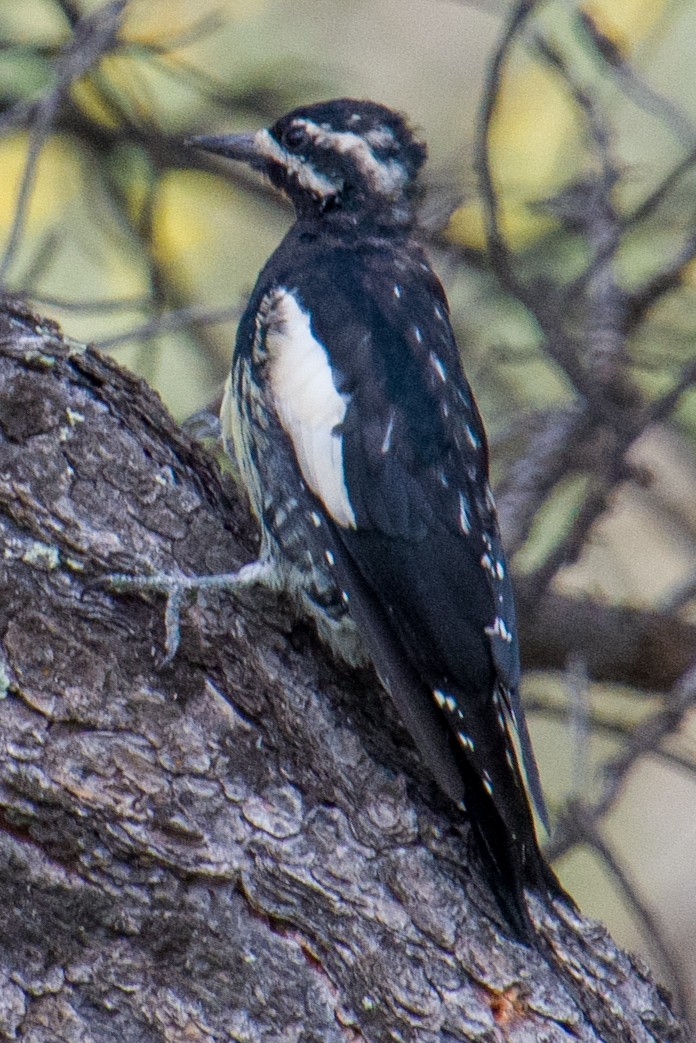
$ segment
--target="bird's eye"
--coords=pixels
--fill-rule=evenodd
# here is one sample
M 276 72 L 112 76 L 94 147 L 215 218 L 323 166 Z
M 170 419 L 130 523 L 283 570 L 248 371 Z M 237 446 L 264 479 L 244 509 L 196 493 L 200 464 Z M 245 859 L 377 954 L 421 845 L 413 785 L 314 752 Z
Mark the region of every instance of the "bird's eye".
M 307 144 L 309 140 L 309 136 L 304 128 L 297 126 L 290 126 L 283 135 L 282 142 L 284 146 L 290 150 L 295 151 L 299 150 Z

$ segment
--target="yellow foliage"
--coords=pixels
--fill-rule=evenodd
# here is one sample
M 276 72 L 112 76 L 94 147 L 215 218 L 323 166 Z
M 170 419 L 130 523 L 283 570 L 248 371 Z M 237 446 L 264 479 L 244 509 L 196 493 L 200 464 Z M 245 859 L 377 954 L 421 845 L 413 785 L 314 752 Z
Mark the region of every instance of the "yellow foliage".
M 479 250 L 484 249 L 486 244 L 486 232 L 482 208 L 479 200 L 471 200 L 461 206 L 452 214 L 445 231 L 446 236 L 454 241 Z
M 28 230 L 30 234 L 37 234 L 60 219 L 61 214 L 80 190 L 80 176 L 79 163 L 70 145 L 59 136 L 54 136 L 46 142 L 39 156 L 28 213 Z M 3 191 L 0 195 L 0 227 L 9 228 L 13 222 L 21 183 L 25 173 L 29 141 L 29 134 L 22 132 L 0 140 L 0 167 L 3 179 Z
M 190 171 L 169 173 L 159 182 L 153 216 L 153 245 L 158 262 L 168 269 L 171 278 L 181 286 L 194 287 L 197 299 L 214 299 L 216 292 L 229 302 L 248 289 L 282 234 L 284 222 L 275 214 L 271 220 L 266 205 L 214 175 Z
M 111 129 L 117 127 L 120 121 L 106 101 L 102 93 L 89 78 L 82 78 L 72 84 L 71 91 L 74 101 L 87 117 L 96 123 Z
M 490 160 L 496 192 L 500 205 L 500 221 L 505 238 L 513 248 L 520 248 L 547 231 L 551 223 L 548 217 L 531 208 L 529 204 L 552 195 L 561 188 L 568 169 L 567 156 L 574 151 L 577 131 L 577 120 L 573 103 L 557 77 L 545 68 L 530 63 L 504 77 L 490 131 Z M 447 232 L 456 240 L 476 248 L 486 241 L 481 209 L 477 203 L 468 202 L 452 216 Z
M 124 35 L 130 40 L 137 40 L 142 43 L 153 43 L 161 46 L 179 35 L 184 37 L 208 18 L 215 19 L 223 25 L 255 14 L 265 6 L 267 0 L 198 0 L 193 6 L 190 0 L 168 0 L 166 7 L 166 20 L 163 21 L 162 4 L 153 4 L 151 0 L 132 0 L 127 10 Z
M 170 265 L 183 255 L 189 255 L 207 240 L 210 230 L 200 212 L 201 189 L 211 177 L 193 172 L 172 173 L 162 178 L 158 187 L 153 225 L 155 256 L 160 264 Z M 221 195 L 225 194 L 225 187 L 217 185 Z M 225 206 L 225 201 L 220 199 L 221 212 Z
M 667 0 L 586 0 L 583 9 L 590 17 L 600 31 L 622 51 L 628 50 L 651 33 L 665 13 L 667 6 Z
M 5 2 L 2 6 L 2 30 L 4 39 L 32 45 L 54 45 L 60 42 L 67 42 L 70 36 L 69 25 L 58 4 L 48 4 L 41 0 L 15 0 L 15 2 Z
M 504 78 L 491 128 L 490 139 L 491 161 L 496 180 L 506 194 L 536 199 L 543 198 L 559 188 L 559 176 L 564 170 L 563 156 L 575 137 L 577 122 L 575 106 L 566 89 L 555 73 L 537 64 L 525 64 L 523 69 Z
M 579 126 L 577 108 L 561 78 L 555 72 L 535 61 L 529 61 L 515 69 L 505 69 L 490 130 L 490 160 L 496 192 L 499 201 L 501 230 L 512 248 L 522 249 L 550 229 L 551 219 L 529 205 L 550 197 L 562 188 L 571 171 L 578 173 Z M 667 0 L 588 0 L 582 7 L 602 33 L 623 51 L 645 39 L 664 17 Z M 477 203 L 467 202 L 452 216 L 447 233 L 457 241 L 479 249 L 485 242 L 484 218 Z

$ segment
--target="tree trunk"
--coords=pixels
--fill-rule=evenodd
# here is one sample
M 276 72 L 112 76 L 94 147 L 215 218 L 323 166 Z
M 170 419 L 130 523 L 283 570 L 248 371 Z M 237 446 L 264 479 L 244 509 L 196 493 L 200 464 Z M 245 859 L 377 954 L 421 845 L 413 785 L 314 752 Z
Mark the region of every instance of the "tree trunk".
M 111 593 L 97 581 L 109 572 L 201 574 L 229 570 L 254 556 L 253 526 L 201 448 L 176 427 L 154 393 L 111 361 L 60 336 L 59 330 L 14 303 L 0 313 L 0 695 L 0 1038 L 39 1041 L 149 1041 L 542 1040 L 667 1041 L 687 1038 L 664 995 L 640 961 L 618 950 L 602 928 L 567 909 L 532 906 L 547 956 L 507 940 L 469 847 L 467 825 L 435 790 L 374 676 L 337 665 L 283 600 L 259 594 L 200 596 L 183 610 L 181 646 L 173 663 L 162 668 L 163 606 L 161 597 Z

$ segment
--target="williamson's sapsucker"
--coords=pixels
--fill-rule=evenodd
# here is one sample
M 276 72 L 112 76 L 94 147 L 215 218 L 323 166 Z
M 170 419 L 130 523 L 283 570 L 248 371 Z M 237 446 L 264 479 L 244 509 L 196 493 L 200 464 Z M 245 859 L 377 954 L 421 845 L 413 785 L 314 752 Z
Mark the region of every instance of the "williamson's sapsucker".
M 377 103 L 342 99 L 294 110 L 268 129 L 249 134 L 192 138 L 189 144 L 247 164 L 265 174 L 293 203 L 298 219 L 262 271 L 240 324 L 222 415 L 223 435 L 237 462 L 263 535 L 259 560 L 239 571 L 237 582 L 261 582 L 290 591 L 316 621 L 321 635 L 350 663 L 370 658 L 439 785 L 452 800 L 466 807 L 490 884 L 516 937 L 531 941 L 533 930 L 524 892 L 527 886 L 546 897 L 563 893 L 539 850 L 528 794 L 545 821 L 543 797 L 519 695 L 519 662 L 513 598 L 489 483 L 486 437 L 472 392 L 462 371 L 444 291 L 414 235 L 414 189 L 427 152 L 400 115 Z

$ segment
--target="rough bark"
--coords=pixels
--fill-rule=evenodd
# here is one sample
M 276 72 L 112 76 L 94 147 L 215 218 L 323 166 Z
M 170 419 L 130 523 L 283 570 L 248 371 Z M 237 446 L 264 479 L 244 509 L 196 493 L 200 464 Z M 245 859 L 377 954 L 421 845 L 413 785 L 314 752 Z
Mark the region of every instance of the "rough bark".
M 213 463 L 168 418 L 155 394 L 108 359 L 61 338 L 58 330 L 15 305 L 0 315 L 0 689 L 0 1038 L 40 1041 L 106 1041 L 343 1040 L 667 1041 L 687 1038 L 665 996 L 640 961 L 618 950 L 603 929 L 565 909 L 533 906 L 548 957 L 507 940 L 470 855 L 466 823 L 437 795 L 372 674 L 338 667 L 280 599 L 210 593 L 186 607 L 181 647 L 174 663 L 162 669 L 163 609 L 161 598 L 113 594 L 95 582 L 108 571 L 212 573 L 250 559 L 255 543 L 244 507 L 228 496 Z

